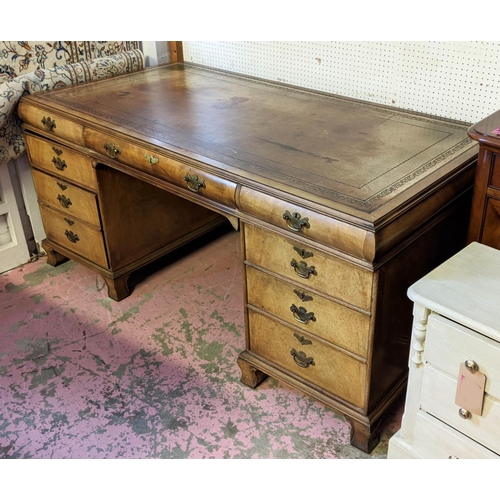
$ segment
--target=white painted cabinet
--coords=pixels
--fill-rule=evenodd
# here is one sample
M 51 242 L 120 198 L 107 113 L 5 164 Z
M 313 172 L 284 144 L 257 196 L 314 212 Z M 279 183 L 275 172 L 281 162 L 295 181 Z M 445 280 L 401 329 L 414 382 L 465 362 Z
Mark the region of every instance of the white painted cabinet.
M 409 359 L 409 379 L 402 427 L 389 441 L 388 458 L 500 458 L 500 251 L 478 243 L 473 243 L 410 287 L 407 294 L 414 303 L 414 315 L 412 343 Z M 467 392 L 466 404 L 457 404 L 456 395 L 459 382 L 464 386 L 464 380 L 474 381 L 474 392 Z M 476 380 L 485 380 L 484 390 L 479 390 Z M 476 402 L 478 393 L 481 397 L 478 411 Z

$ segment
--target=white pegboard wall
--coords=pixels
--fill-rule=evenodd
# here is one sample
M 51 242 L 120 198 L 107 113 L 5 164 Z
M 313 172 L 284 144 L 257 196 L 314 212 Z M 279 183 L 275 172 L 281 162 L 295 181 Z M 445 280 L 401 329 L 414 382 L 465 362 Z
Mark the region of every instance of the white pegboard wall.
M 183 46 L 185 61 L 283 83 L 443 117 L 472 123 L 477 121 L 500 108 L 500 42 L 448 42 L 444 41 L 426 42 L 393 41 L 387 42 L 319 41 L 270 41 L 184 41 Z

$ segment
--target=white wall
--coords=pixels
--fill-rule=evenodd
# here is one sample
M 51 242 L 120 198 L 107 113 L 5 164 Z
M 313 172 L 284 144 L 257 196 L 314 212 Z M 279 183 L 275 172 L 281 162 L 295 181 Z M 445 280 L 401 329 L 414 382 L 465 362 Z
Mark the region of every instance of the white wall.
M 293 85 L 435 115 L 467 122 L 475 122 L 500 108 L 500 42 L 451 42 L 443 41 L 425 42 L 391 41 L 387 42 L 321 41 L 271 41 L 189 41 L 183 43 L 184 57 L 186 61 Z

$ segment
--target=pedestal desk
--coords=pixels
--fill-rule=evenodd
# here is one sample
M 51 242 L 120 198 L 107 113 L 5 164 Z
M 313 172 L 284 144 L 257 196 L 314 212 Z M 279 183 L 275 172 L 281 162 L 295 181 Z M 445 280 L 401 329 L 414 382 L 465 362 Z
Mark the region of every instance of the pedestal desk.
M 243 383 L 255 387 L 269 374 L 344 414 L 353 427 L 352 444 L 368 453 L 378 442 L 377 426 L 389 407 L 405 389 L 412 314 L 406 288 L 465 245 L 477 148 L 467 135 L 467 125 L 363 102 L 287 86 L 192 65 L 175 63 L 112 79 L 22 98 L 19 110 L 47 237 L 43 244 L 52 265 L 70 257 L 99 272 L 108 284 L 109 296 L 118 301 L 128 295 L 127 280 L 132 271 L 229 219 L 240 235 L 245 288 L 246 349 L 238 357 Z

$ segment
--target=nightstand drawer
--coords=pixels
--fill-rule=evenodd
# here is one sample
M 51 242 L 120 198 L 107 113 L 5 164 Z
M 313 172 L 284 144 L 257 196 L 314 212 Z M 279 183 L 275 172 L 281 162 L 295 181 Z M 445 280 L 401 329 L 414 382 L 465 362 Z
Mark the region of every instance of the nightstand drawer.
M 297 283 L 317 290 L 367 311 L 371 309 L 372 285 L 373 276 L 369 271 L 292 240 L 245 223 L 245 243 L 246 261 L 277 274 L 293 280 Z
M 283 320 L 290 323 L 294 326 L 363 357 L 367 356 L 370 323 L 370 316 L 334 302 L 305 289 L 287 282 L 280 280 L 247 265 L 246 269 L 247 285 L 247 298 L 249 304 Z
M 428 330 L 426 339 L 425 360 L 430 364 L 445 372 L 451 376 L 457 379 L 460 364 L 468 360 L 473 361 L 478 365 L 478 370 L 486 375 L 486 392 L 495 398 L 500 399 L 500 365 L 498 361 L 500 357 L 500 344 L 476 332 L 436 314 L 430 314 L 428 321 Z
M 492 452 L 466 436 L 440 421 L 421 411 L 419 411 L 416 416 L 415 422 L 414 449 L 422 458 L 429 459 L 452 459 L 456 458 L 461 459 L 499 459 L 500 456 Z
M 56 143 L 26 134 L 27 148 L 31 164 L 61 178 L 74 182 L 91 189 L 96 189 L 97 184 L 95 171 L 92 167 L 91 159 Z
M 79 188 L 64 180 L 58 179 L 34 169 L 32 169 L 32 174 L 39 202 L 49 205 L 53 208 L 61 211 L 71 217 L 78 218 L 100 228 L 100 220 L 97 205 L 96 194 Z
M 455 403 L 455 397 L 457 385 L 457 376 L 453 377 L 437 370 L 431 365 L 426 363 L 424 372 L 421 401 L 421 409 L 466 435 L 496 453 L 500 453 L 500 402 L 486 394 L 484 400 L 482 416 L 471 414 L 470 419 L 463 419 L 459 414 L 459 407 Z
M 102 232 L 76 219 L 71 218 L 42 205 L 40 205 L 41 213 L 46 234 L 49 239 L 93 262 L 105 268 L 108 268 L 103 236 Z
M 270 361 L 291 372 L 300 378 L 306 380 L 322 389 L 330 392 L 359 407 L 364 407 L 364 389 L 367 375 L 365 364 L 323 343 L 304 337 L 301 342 L 298 337 L 294 335 L 295 331 L 265 316 L 249 309 L 250 351 Z M 304 340 L 310 342 L 304 344 Z
M 235 183 L 187 165 L 175 159 L 146 149 L 139 145 L 129 143 L 111 135 L 107 135 L 88 128 L 85 132 L 85 138 L 87 146 L 97 152 L 144 172 L 167 181 L 172 184 L 229 207 L 236 208 L 235 196 L 236 190 Z

